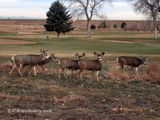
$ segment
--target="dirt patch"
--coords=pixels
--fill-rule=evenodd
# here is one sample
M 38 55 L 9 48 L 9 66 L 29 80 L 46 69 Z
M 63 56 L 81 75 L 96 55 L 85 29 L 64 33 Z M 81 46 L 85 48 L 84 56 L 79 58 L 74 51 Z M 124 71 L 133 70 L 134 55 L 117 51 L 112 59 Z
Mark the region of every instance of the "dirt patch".
M 36 44 L 37 42 L 28 41 L 18 40 L 12 40 L 4 39 L 0 39 L 0 44 Z
M 136 42 L 127 41 L 123 41 L 111 40 L 103 40 L 101 41 L 107 42 L 120 43 L 127 43 L 134 44 Z

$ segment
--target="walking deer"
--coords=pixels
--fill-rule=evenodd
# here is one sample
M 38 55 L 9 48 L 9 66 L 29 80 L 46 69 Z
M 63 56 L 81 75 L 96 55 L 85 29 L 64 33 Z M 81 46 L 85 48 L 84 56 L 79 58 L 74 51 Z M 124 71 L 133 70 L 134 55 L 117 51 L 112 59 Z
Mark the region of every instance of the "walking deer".
M 10 76 L 12 75 L 12 71 L 17 67 L 17 69 L 21 77 L 23 77 L 23 74 L 21 72 L 21 68 L 27 66 L 31 66 L 32 70 L 33 69 L 35 77 L 36 75 L 36 70 L 35 72 L 36 66 L 37 64 L 38 66 L 38 64 L 43 62 L 44 60 L 49 58 L 47 54 L 46 53 L 47 50 L 40 50 L 41 54 L 39 55 L 30 54 L 26 55 L 17 55 L 13 57 L 12 56 L 12 60 L 15 64 L 12 68 L 10 72 Z
M 57 63 L 57 60 L 53 53 L 49 55 L 51 56 L 50 57 L 42 61 L 37 64 L 39 66 L 44 70 L 45 70 L 45 65 L 50 62 L 56 61 Z M 31 71 L 29 73 L 30 75 L 32 71 L 34 74 L 34 69 L 36 68 L 32 67 L 31 66 Z
M 135 68 L 138 75 L 138 67 L 143 64 L 146 65 L 147 58 L 141 58 L 143 57 L 137 58 L 139 57 L 124 56 L 121 56 L 117 58 L 117 60 L 122 69 L 123 73 L 124 71 L 124 65 L 131 66 L 133 72 L 134 68 Z
M 47 59 L 46 59 L 39 63 L 38 64 L 44 71 L 45 69 L 45 65 L 50 62 L 55 61 L 57 62 L 57 60 L 53 53 L 49 55 L 51 56 Z
M 78 56 L 78 60 L 72 60 L 67 58 L 63 58 L 59 60 L 60 67 L 59 72 L 59 80 L 60 78 L 60 74 L 61 70 L 64 76 L 66 80 L 67 78 L 65 74 L 65 70 L 66 68 L 71 69 L 71 73 L 70 80 L 73 74 L 73 70 L 78 70 L 79 69 L 78 62 L 78 61 L 82 59 L 83 56 L 85 56 L 85 53 L 84 53 L 81 55 L 80 56 L 77 52 L 75 55 L 77 58 Z M 78 77 L 78 72 L 77 74 L 77 79 Z
M 97 81 L 99 81 L 99 70 L 101 70 L 102 64 L 102 60 L 101 56 L 105 54 L 105 52 L 103 52 L 100 54 L 99 54 L 95 52 L 92 53 L 95 55 L 97 55 L 97 59 L 95 60 L 90 60 L 84 59 L 79 61 L 78 63 L 80 71 L 79 70 L 79 75 L 81 78 L 82 81 L 82 74 L 83 70 L 87 69 L 85 70 L 91 70 L 92 72 L 92 78 L 93 80 L 94 72 L 97 71 Z

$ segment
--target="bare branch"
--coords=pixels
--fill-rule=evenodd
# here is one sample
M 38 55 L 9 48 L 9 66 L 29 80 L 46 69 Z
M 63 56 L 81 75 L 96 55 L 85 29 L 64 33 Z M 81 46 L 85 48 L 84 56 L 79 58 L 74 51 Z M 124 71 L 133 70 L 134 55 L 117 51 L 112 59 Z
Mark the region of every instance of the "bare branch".
M 88 33 L 88 37 L 90 37 L 90 22 L 93 16 L 100 16 L 99 13 L 100 9 L 97 8 L 101 7 L 100 8 L 102 7 L 102 3 L 106 1 L 106 2 L 110 3 L 113 1 L 111 0 L 64 0 L 66 3 L 66 1 L 70 3 L 70 7 L 72 6 L 74 10 L 73 11 L 78 17 L 81 16 L 85 15 L 87 19 L 87 25 Z M 76 8 L 75 6 L 76 4 Z

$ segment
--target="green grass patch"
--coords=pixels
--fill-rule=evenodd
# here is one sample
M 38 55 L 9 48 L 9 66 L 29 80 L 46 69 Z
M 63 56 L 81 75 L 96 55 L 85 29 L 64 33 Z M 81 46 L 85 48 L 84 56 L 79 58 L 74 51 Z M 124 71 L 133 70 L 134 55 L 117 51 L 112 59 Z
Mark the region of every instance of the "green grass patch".
M 148 44 L 142 44 L 144 40 L 142 38 L 141 44 L 137 42 L 137 43 L 132 44 L 128 43 L 116 43 L 100 41 L 95 39 L 94 40 L 88 39 L 74 38 L 70 38 L 52 39 L 47 40 L 45 39 L 27 39 L 13 38 L 11 39 L 21 40 L 34 41 L 38 43 L 36 44 L 17 45 L 0 45 L 0 49 L 1 53 L 0 54 L 8 53 L 9 55 L 13 54 L 28 53 L 39 53 L 39 50 L 43 48 L 48 47 L 50 51 L 48 52 L 52 52 L 58 54 L 73 54 L 73 55 L 77 52 L 85 52 L 88 54 L 92 54 L 93 51 L 101 52 L 104 51 L 109 54 L 120 54 L 147 55 L 159 55 L 160 53 L 160 48 L 159 39 L 156 41 L 152 41 L 152 45 L 151 43 L 150 45 L 147 40 L 143 43 L 148 43 Z M 124 40 L 133 41 L 139 41 L 141 40 L 135 39 L 126 39 Z M 120 39 L 115 39 L 118 40 L 122 40 Z

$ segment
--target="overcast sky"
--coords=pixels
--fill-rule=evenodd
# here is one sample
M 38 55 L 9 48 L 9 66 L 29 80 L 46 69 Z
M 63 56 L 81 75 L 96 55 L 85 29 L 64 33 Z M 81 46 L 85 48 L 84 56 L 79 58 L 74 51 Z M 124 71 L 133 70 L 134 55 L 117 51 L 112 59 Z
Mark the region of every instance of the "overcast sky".
M 15 16 L 16 17 L 22 16 L 36 18 L 46 18 L 46 13 L 51 5 L 55 0 L 0 0 L 0 16 L 9 17 L 13 18 L 11 17 Z M 112 6 L 108 5 L 107 6 L 105 5 L 104 9 L 102 11 L 105 16 L 107 16 L 107 19 L 112 20 L 142 20 L 146 19 L 141 15 L 138 15 L 138 14 L 134 12 L 132 6 L 125 0 L 114 0 L 114 3 L 113 1 Z

